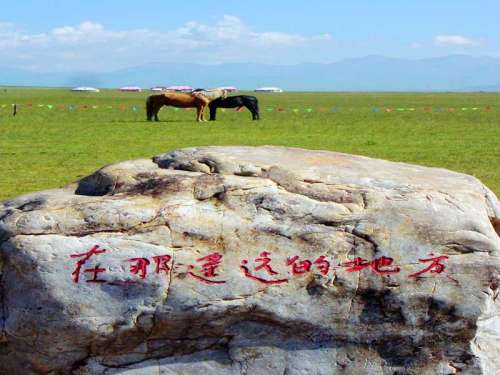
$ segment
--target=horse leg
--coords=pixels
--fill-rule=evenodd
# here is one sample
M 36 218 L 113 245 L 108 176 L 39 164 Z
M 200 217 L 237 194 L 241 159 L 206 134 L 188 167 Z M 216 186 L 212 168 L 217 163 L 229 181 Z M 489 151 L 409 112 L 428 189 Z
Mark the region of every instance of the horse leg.
M 148 97 L 146 101 L 146 113 L 147 121 L 152 121 L 152 118 L 153 104 L 151 103 L 152 99 L 151 97 Z
M 160 111 L 161 106 L 157 106 L 156 108 L 155 106 L 154 113 L 154 118 L 157 123 L 159 120 L 158 115 L 159 109 Z
M 201 121 L 206 122 L 204 121 L 208 121 L 205 118 L 204 114 L 206 106 L 207 106 L 207 103 L 205 103 L 202 105 L 201 112 Z
M 196 117 L 197 122 L 200 122 L 201 120 L 201 111 L 202 107 L 201 106 L 197 106 L 197 119 Z
M 246 104 L 245 107 L 251 112 L 252 116 L 252 120 L 257 120 L 258 118 L 258 114 L 253 106 Z
M 209 106 L 210 116 L 209 120 L 211 121 L 215 121 L 216 119 L 216 107 L 213 107 Z
M 260 120 L 259 109 L 259 107 L 258 102 L 254 102 L 256 103 L 252 106 L 253 108 L 252 114 L 253 116 L 253 120 Z

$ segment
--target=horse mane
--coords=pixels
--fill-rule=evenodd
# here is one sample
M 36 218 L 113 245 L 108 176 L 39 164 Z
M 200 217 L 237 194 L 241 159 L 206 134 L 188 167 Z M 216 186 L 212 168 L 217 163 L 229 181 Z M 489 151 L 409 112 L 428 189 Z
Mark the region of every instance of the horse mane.
M 210 100 L 214 100 L 220 98 L 226 98 L 227 96 L 228 91 L 224 89 L 216 88 L 214 89 L 197 89 L 192 91 L 191 94 L 195 96 L 202 96 Z

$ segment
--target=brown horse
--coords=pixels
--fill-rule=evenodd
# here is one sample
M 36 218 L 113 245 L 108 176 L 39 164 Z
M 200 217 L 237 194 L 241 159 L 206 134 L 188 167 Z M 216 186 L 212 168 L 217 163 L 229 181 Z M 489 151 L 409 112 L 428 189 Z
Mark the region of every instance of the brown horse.
M 204 121 L 203 114 L 204 110 L 210 101 L 210 100 L 202 96 L 197 96 L 187 93 L 169 92 L 150 96 L 146 99 L 146 113 L 148 121 L 152 121 L 153 115 L 155 121 L 159 121 L 158 113 L 162 106 L 171 106 L 183 108 L 197 108 L 197 121 Z
M 146 101 L 146 113 L 148 121 L 152 121 L 153 115 L 156 122 L 159 121 L 158 117 L 158 113 L 162 106 L 171 106 L 183 108 L 197 108 L 197 121 L 206 121 L 204 118 L 204 111 L 208 104 L 213 100 L 220 97 L 225 97 L 227 94 L 227 90 L 210 90 L 209 96 L 206 92 L 194 93 L 184 93 L 170 92 L 149 96 Z

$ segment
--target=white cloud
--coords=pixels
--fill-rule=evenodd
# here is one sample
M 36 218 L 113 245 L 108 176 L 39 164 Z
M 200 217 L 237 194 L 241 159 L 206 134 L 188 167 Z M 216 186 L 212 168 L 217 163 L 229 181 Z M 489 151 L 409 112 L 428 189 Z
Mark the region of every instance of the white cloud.
M 436 45 L 447 46 L 460 46 L 464 47 L 469 46 L 473 46 L 478 44 L 478 42 L 472 39 L 459 35 L 439 35 L 434 37 L 434 42 Z
M 107 29 L 104 25 L 90 21 L 83 22 L 78 25 L 64 25 L 36 34 L 25 33 L 12 24 L 0 23 L 0 46 L 7 57 L 0 64 L 28 66 L 41 70 L 107 70 L 136 65 L 157 61 L 166 62 L 180 62 L 216 63 L 245 61 L 286 63 L 302 61 L 289 61 L 290 56 L 294 55 L 296 60 L 305 57 L 304 53 L 312 46 L 323 46 L 331 44 L 331 36 L 327 34 L 309 36 L 275 31 L 255 31 L 236 16 L 225 15 L 213 25 L 191 21 L 176 29 L 167 31 L 157 31 L 149 29 L 137 29 L 116 31 Z

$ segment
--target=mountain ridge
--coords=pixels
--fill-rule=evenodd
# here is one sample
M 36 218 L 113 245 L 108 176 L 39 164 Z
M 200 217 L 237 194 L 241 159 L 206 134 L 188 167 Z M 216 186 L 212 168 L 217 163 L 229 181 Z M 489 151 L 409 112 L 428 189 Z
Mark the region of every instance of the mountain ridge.
M 0 85 L 21 86 L 69 87 L 81 85 L 111 88 L 132 84 L 146 88 L 158 85 L 187 84 L 196 87 L 211 87 L 230 85 L 243 89 L 253 89 L 260 86 L 277 86 L 289 91 L 487 91 L 496 91 L 500 86 L 500 58 L 486 56 L 478 57 L 463 55 L 452 55 L 414 60 L 374 55 L 341 60 L 330 63 L 306 63 L 291 65 L 277 65 L 254 63 L 230 63 L 207 65 L 192 63 L 162 63 L 158 62 L 106 72 L 34 72 L 17 68 L 7 67 L 0 68 Z

